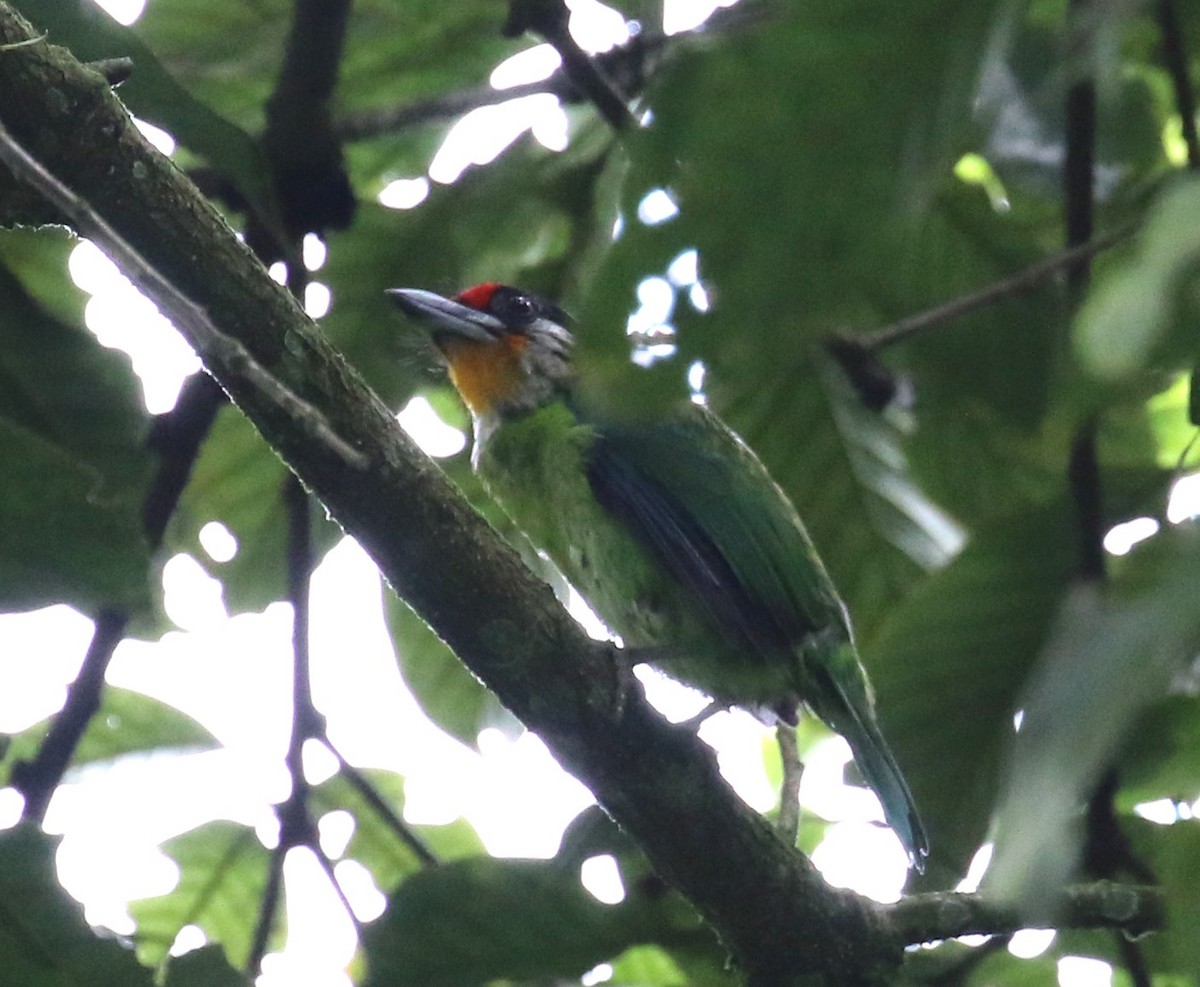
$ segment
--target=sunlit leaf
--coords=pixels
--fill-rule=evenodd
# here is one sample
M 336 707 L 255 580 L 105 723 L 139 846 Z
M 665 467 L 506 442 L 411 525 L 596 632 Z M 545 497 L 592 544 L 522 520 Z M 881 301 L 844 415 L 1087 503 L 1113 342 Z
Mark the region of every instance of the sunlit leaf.
M 180 930 L 187 925 L 199 925 L 210 941 L 221 944 L 231 966 L 242 970 L 246 965 L 266 885 L 270 852 L 261 844 L 253 830 L 229 821 L 212 821 L 166 842 L 162 848 L 180 867 L 180 883 L 167 895 L 132 902 L 129 909 L 138 927 L 137 943 L 139 959 L 152 966 L 162 963 Z M 277 928 L 272 943 L 280 936 Z
M 204 446 L 167 533 L 167 542 L 174 550 L 190 552 L 224 586 L 224 602 L 232 613 L 260 610 L 286 595 L 287 518 L 283 494 L 289 471 L 245 417 L 234 406 L 222 409 Z M 237 554 L 227 562 L 215 562 L 200 546 L 198 535 L 202 526 L 216 520 L 230 530 L 237 542 Z M 312 509 L 313 547 L 317 560 L 340 539 L 341 531 L 317 508 Z
M 78 766 L 110 761 L 125 755 L 169 750 L 178 752 L 211 749 L 218 744 L 207 729 L 187 715 L 166 704 L 137 692 L 109 686 L 103 691 L 100 710 L 93 716 L 74 751 L 71 764 Z M 47 719 L 10 738 L 5 753 L 6 766 L 35 756 L 53 720 Z

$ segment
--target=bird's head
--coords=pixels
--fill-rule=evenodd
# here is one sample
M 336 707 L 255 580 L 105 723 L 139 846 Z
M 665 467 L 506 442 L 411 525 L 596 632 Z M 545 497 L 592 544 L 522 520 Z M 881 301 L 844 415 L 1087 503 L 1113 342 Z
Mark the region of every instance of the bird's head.
M 489 282 L 464 290 L 451 299 L 422 289 L 388 289 L 388 294 L 402 310 L 429 330 L 433 341 L 446 362 L 451 380 L 476 418 L 507 417 L 528 412 L 569 391 L 573 380 L 570 355 L 574 339 L 565 327 L 569 317 L 555 305 L 512 286 Z

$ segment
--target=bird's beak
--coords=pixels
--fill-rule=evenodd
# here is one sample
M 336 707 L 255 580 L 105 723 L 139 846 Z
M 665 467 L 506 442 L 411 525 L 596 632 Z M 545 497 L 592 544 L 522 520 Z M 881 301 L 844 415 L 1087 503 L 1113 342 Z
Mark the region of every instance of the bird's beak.
M 494 343 L 505 329 L 505 324 L 496 317 L 435 293 L 419 289 L 395 288 L 386 291 L 398 307 L 416 321 L 426 326 L 434 335 L 447 334 L 483 343 Z

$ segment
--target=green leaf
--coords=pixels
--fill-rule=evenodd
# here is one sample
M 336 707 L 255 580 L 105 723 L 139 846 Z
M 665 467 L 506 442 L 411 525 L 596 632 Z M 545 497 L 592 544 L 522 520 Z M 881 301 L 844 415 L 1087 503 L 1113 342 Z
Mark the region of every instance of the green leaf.
M 138 500 L 122 492 L 106 490 L 105 476 L 67 449 L 9 420 L 0 420 L 0 461 L 22 464 L 19 476 L 9 473 L 0 484 L 0 511 L 6 519 L 0 530 L 0 609 L 29 609 L 65 601 L 93 614 L 103 608 L 138 609 L 149 605 L 149 554 L 142 533 Z
M 1200 260 L 1200 179 L 1190 178 L 1178 181 L 1161 194 L 1149 214 L 1132 251 L 1122 263 L 1100 278 L 1078 315 L 1075 331 L 1076 347 L 1085 366 L 1098 377 L 1109 380 L 1126 377 L 1153 364 L 1185 368 L 1193 367 L 1198 349 L 1195 334 L 1196 307 L 1194 293 L 1195 273 Z
M 441 729 L 470 747 L 476 747 L 480 730 L 493 725 L 511 733 L 516 722 L 488 689 L 474 677 L 441 639 L 399 598 L 390 593 L 386 596 L 385 617 L 396 648 L 400 671 L 406 683 L 423 710 Z
M 421 860 L 346 778 L 339 773 L 311 791 L 311 806 L 316 816 L 340 808 L 354 815 L 355 827 L 345 854 L 368 868 L 380 888 L 388 892 L 423 866 Z M 460 819 L 443 826 L 408 826 L 412 833 L 426 845 L 438 859 L 444 861 L 483 854 L 484 848 L 475 832 L 465 820 Z M 373 770 L 361 772 L 364 778 L 384 800 L 398 817 L 403 818 L 403 777 L 389 772 Z
M 101 347 L 82 326 L 69 324 L 48 313 L 4 266 L 0 265 L 0 462 L 20 465 L 0 475 L 0 510 L 6 521 L 0 528 L 0 609 L 20 609 L 66 601 L 92 613 L 105 606 L 139 609 L 150 603 L 150 557 L 142 530 L 141 509 L 152 461 L 143 446 L 149 423 L 127 357 Z M 27 264 L 25 274 L 46 273 L 42 263 Z M 20 242 L 0 236 L 0 250 Z
M 99 937 L 84 920 L 82 908 L 62 888 L 56 880 L 55 856 L 58 841 L 25 824 L 0 833 L 0 965 L 7 983 L 24 987 L 60 987 L 77 984 L 92 987 L 150 987 L 154 980 L 150 972 L 139 965 L 134 954 L 115 939 Z
M 1191 987 L 1200 982 L 1200 946 L 1194 936 L 1178 933 L 1193 928 L 1200 919 L 1200 896 L 1195 879 L 1200 862 L 1200 823 L 1195 819 L 1183 819 L 1171 825 L 1160 825 L 1135 816 L 1122 817 L 1122 833 L 1128 837 L 1134 858 L 1151 873 L 1163 893 L 1166 906 L 1166 932 L 1141 939 L 1138 944 L 1147 967 L 1154 975 L 1154 982 L 1173 986 Z M 1117 965 L 1122 961 L 1114 955 L 1110 961 Z
M 633 985 L 651 987 L 688 987 L 690 982 L 667 952 L 656 946 L 637 946 L 625 951 L 613 964 L 613 974 L 607 982 L 616 985 Z
M 133 902 L 129 908 L 138 928 L 138 957 L 149 965 L 161 965 L 180 930 L 186 925 L 199 925 L 209 940 L 222 946 L 231 966 L 242 970 L 246 965 L 267 881 L 270 854 L 250 828 L 228 821 L 214 821 L 167 841 L 162 848 L 180 867 L 180 882 L 170 894 Z M 271 941 L 277 941 L 281 931 L 276 929 Z
M 360 0 L 348 21 L 344 55 L 339 66 L 338 102 L 343 110 L 375 106 L 389 108 L 457 88 L 484 84 L 493 66 L 503 57 L 528 46 L 528 41 L 504 38 L 500 32 L 506 13 L 488 0 L 463 0 L 449 7 L 434 0 L 418 0 L 398 6 L 388 0 Z M 283 55 L 293 6 L 290 0 L 256 0 L 254 4 L 230 3 L 213 4 L 204 0 L 161 0 L 150 5 L 136 29 L 168 68 L 196 94 L 245 126 L 254 126 L 273 87 Z
M 1176 695 L 1149 707 L 1140 716 L 1121 753 L 1119 776 L 1121 780 L 1121 804 L 1127 811 L 1137 804 L 1166 798 L 1191 804 L 1200 796 L 1200 703 L 1194 695 Z
M 1051 3 L 1040 13 L 1025 4 L 1025 16 L 999 16 L 986 46 L 987 57 L 976 92 L 976 114 L 985 131 L 980 148 L 1015 202 L 1034 200 L 1058 208 L 1062 195 L 1063 139 L 1069 86 L 1086 76 L 1096 81 L 1098 94 L 1094 127 L 1098 206 L 1109 211 L 1125 197 L 1136 201 L 1141 191 L 1138 182 L 1164 166 L 1160 124 L 1174 102 L 1160 83 L 1157 101 L 1151 81 L 1161 55 L 1160 41 L 1155 31 L 1140 71 L 1129 71 L 1129 63 L 1120 57 L 1136 28 L 1141 27 L 1145 38 L 1146 18 L 1128 8 L 1109 7 L 1086 12 L 1074 29 L 1087 44 L 1072 38 L 1061 6 Z
M 864 643 L 863 652 L 876 692 L 883 731 L 896 752 L 930 836 L 932 850 L 926 882 L 931 886 L 953 886 L 961 877 L 985 834 L 1022 685 L 1040 650 L 1075 565 L 1075 537 L 1071 510 L 1062 502 L 998 521 L 977 531 L 961 554 L 945 569 L 928 579 L 891 613 L 877 635 Z
M 641 902 L 636 894 L 620 905 L 604 905 L 592 897 L 579 882 L 578 870 L 547 861 L 513 860 L 479 857 L 425 870 L 407 879 L 391 897 L 386 915 L 366 930 L 363 940 L 369 972 L 365 984 L 393 987 L 483 984 L 499 978 L 522 980 L 575 977 L 633 945 L 678 933 L 672 914 L 658 912 L 653 901 Z
M 170 132 L 178 141 L 203 158 L 238 187 L 247 200 L 258 205 L 268 216 L 273 212 L 274 192 L 262 152 L 256 140 L 192 95 L 177 82 L 136 33 L 113 20 L 103 9 L 89 0 L 20 0 L 14 5 L 40 29 L 49 33 L 49 41 L 69 48 L 83 62 L 128 56 L 134 61 L 134 72 L 118 91 L 121 98 L 135 114 Z
M 925 565 L 944 562 L 955 546 L 952 526 L 916 488 L 903 461 L 895 426 L 856 415 L 842 386 L 832 384 L 813 347 L 834 333 L 882 324 L 915 268 L 907 264 L 918 208 L 947 175 L 967 132 L 966 93 L 947 86 L 971 73 L 972 41 L 987 32 L 991 7 L 939 2 L 883 6 L 865 1 L 835 6 L 795 6 L 706 47 L 683 48 L 660 70 L 649 98 L 652 124 L 628 139 L 629 162 L 623 176 L 615 165 L 607 178 L 620 182 L 621 233 L 598 267 L 584 310 L 582 375 L 589 394 L 608 394 L 612 405 L 654 413 L 657 386 L 629 367 L 625 327 L 640 280 L 663 275 L 676 257 L 695 248 L 707 304 L 696 305 L 691 285 L 670 286 L 678 352 L 672 362 L 676 393 L 695 360 L 705 364 L 710 405 L 756 450 L 794 501 L 864 634 L 911 588 Z M 639 206 L 655 190 L 667 190 L 680 208 L 676 218 L 656 223 L 637 219 Z M 879 77 L 898 80 L 895 86 L 874 84 Z M 847 121 L 870 119 L 870 126 L 848 126 Z
M 100 710 L 91 718 L 70 762 L 73 767 L 112 761 L 125 755 L 164 751 L 196 751 L 216 748 L 219 744 L 208 730 L 189 716 L 166 704 L 140 693 L 107 685 L 103 692 Z M 21 760 L 28 760 L 35 756 L 54 718 L 51 717 L 10 738 L 4 758 L 6 768 Z
M 282 492 L 290 472 L 244 416 L 235 407 L 222 408 L 193 470 L 192 476 L 167 530 L 167 542 L 173 550 L 191 553 L 207 571 L 224 585 L 224 601 L 231 613 L 261 610 L 272 602 L 285 598 L 287 521 Z M 210 521 L 219 521 L 237 538 L 237 553 L 229 562 L 216 562 L 200 547 L 198 531 Z M 340 528 L 315 507 L 312 513 L 312 549 L 317 560 L 341 538 Z
M 1038 667 L 1022 696 L 1024 719 L 1013 744 L 1008 783 L 999 809 L 995 853 L 987 878 L 987 889 L 1000 897 L 1036 905 L 1044 902 L 1069 878 L 1081 848 L 1078 811 L 1140 711 L 1165 696 L 1172 678 L 1186 669 L 1200 646 L 1200 611 L 1193 605 L 1200 587 L 1200 532 L 1177 527 L 1163 532 L 1133 552 L 1108 586 L 1080 586 L 1068 597 Z
M 751 394 L 741 390 L 736 403 L 728 402 L 728 421 L 745 423 L 740 434 L 763 458 L 796 505 L 848 607 L 861 637 L 870 637 L 882 616 L 915 586 L 923 572 L 944 565 L 961 545 L 962 535 L 956 524 L 928 500 L 912 480 L 900 444 L 901 432 L 895 424 L 863 407 L 838 369 L 821 359 L 792 365 L 791 372 L 764 383 Z M 782 413 L 806 423 L 802 430 L 777 427 Z

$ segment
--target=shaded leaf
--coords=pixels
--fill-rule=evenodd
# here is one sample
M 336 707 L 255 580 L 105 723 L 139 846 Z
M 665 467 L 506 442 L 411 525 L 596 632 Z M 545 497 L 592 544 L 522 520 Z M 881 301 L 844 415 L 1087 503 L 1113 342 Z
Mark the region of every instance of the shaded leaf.
M 219 945 L 208 945 L 172 959 L 168 963 L 165 987 L 249 987 L 253 982 L 251 978 L 232 968 Z
M 673 917 L 633 895 L 620 905 L 604 905 L 592 897 L 579 882 L 578 870 L 547 861 L 507 860 L 481 857 L 448 864 L 413 875 L 390 897 L 386 915 L 366 930 L 364 940 L 368 969 L 366 984 L 392 987 L 482 984 L 498 978 L 535 979 L 578 976 L 631 945 L 678 933 Z
M 1125 261 L 1100 279 L 1079 312 L 1075 333 L 1076 347 L 1087 369 L 1103 379 L 1121 378 L 1153 364 L 1192 367 L 1197 353 L 1195 333 L 1196 305 L 1189 289 L 1194 287 L 1196 267 L 1200 262 L 1200 179 L 1185 179 L 1174 184 L 1159 197 L 1138 236 L 1134 251 Z
M 136 32 L 119 24 L 92 0 L 18 0 L 16 6 L 37 26 L 48 33 L 50 42 L 68 47 L 83 62 L 130 56 L 135 64 L 131 77 L 120 87 L 120 98 L 139 116 L 163 128 L 233 182 L 246 198 L 270 214 L 275 197 L 261 148 L 253 138 L 192 95 L 165 69 L 153 50 L 140 40 Z M 209 5 L 210 13 L 229 5 Z
M 1000 768 L 1025 678 L 1041 649 L 1053 616 L 1075 569 L 1075 545 L 1071 514 L 1065 504 L 1058 503 L 998 521 L 977 531 L 961 554 L 945 569 L 928 579 L 891 613 L 877 634 L 863 645 L 863 653 L 876 691 L 883 732 L 897 753 L 930 836 L 932 850 L 926 880 L 930 886 L 953 886 L 961 877 L 985 834 L 998 785 Z
M 1183 671 L 1200 647 L 1200 612 L 1194 607 L 1200 570 L 1200 532 L 1177 528 L 1165 531 L 1132 553 L 1108 586 L 1081 585 L 1066 600 L 1042 658 L 1023 695 L 1024 720 L 1013 745 L 1008 782 L 999 808 L 995 855 L 986 881 L 989 892 L 1036 907 L 1045 902 L 1068 878 L 1077 861 L 1081 842 L 1078 811 L 1141 709 L 1164 696 L 1173 676 Z
M 143 445 L 149 422 L 127 357 L 101 347 L 82 326 L 69 324 L 43 310 L 18 279 L 0 265 L 0 462 L 15 464 L 0 476 L 0 507 L 6 523 L 0 527 L 0 606 L 13 610 L 66 601 L 93 613 L 103 605 L 135 609 L 148 605 L 150 557 L 142 530 L 141 507 L 152 461 Z
M 62 987 L 66 984 L 85 984 L 91 987 L 151 987 L 153 974 L 139 965 L 133 952 L 114 939 L 98 936 L 84 920 L 82 907 L 63 890 L 56 879 L 55 856 L 58 840 L 45 835 L 31 825 L 24 824 L 0 833 L 0 963 L 6 982 L 23 987 Z
M 401 674 L 424 712 L 443 730 L 474 749 L 480 731 L 489 726 L 499 726 L 510 733 L 515 721 L 490 691 L 471 674 L 443 641 L 399 598 L 390 593 L 386 596 L 385 617 L 395 645 Z
M 865 3 L 779 10 L 742 34 L 681 52 L 664 66 L 649 97 L 653 125 L 628 139 L 629 160 L 619 198 L 622 231 L 599 265 L 585 309 L 583 381 L 618 407 L 655 413 L 656 390 L 629 368 L 624 329 L 642 278 L 664 275 L 690 248 L 698 251 L 701 300 L 692 285 L 661 282 L 674 304 L 665 318 L 677 331 L 673 368 L 676 392 L 695 360 L 704 363 L 710 404 L 759 454 L 794 501 L 859 625 L 866 632 L 918 579 L 922 565 L 953 550 L 934 530 L 949 528 L 910 480 L 893 426 L 857 418 L 811 351 L 833 332 L 882 324 L 909 273 L 901 268 L 915 219 L 965 139 L 966 103 L 945 84 L 972 71 L 970 39 L 986 33 L 991 8 L 931 2 L 893 6 Z M 656 189 L 670 193 L 679 215 L 665 221 L 637 218 L 639 207 Z M 869 119 L 871 126 L 846 127 L 846 120 Z M 878 86 L 871 80 L 885 77 L 895 85 Z
M 1136 726 L 1129 731 L 1129 739 L 1120 753 L 1121 804 L 1128 812 L 1137 804 L 1166 798 L 1191 804 L 1200 796 L 1200 701 L 1192 695 L 1176 695 L 1149 707 L 1139 716 Z

